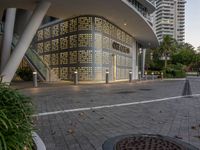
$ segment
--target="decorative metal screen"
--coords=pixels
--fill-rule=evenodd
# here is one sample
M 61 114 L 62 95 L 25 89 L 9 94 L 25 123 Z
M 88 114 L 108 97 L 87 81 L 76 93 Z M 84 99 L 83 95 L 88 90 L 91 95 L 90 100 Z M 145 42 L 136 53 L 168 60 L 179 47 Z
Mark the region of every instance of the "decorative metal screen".
M 44 29 L 44 39 L 48 39 L 51 38 L 51 28 L 49 27 L 45 28 Z
M 74 72 L 78 71 L 79 80 L 105 80 L 105 71 L 109 69 L 110 75 L 110 79 L 114 79 L 114 75 L 116 72 L 116 79 L 128 79 L 128 73 L 132 66 L 132 58 L 131 49 L 133 42 L 133 37 L 128 34 L 124 31 L 118 27 L 102 17 L 95 16 L 89 15 L 85 15 L 57 22 L 44 26 L 38 30 L 35 40 L 35 45 L 37 52 L 44 60 L 54 71 L 61 79 L 68 80 L 72 80 Z M 118 46 L 113 47 L 113 43 Z

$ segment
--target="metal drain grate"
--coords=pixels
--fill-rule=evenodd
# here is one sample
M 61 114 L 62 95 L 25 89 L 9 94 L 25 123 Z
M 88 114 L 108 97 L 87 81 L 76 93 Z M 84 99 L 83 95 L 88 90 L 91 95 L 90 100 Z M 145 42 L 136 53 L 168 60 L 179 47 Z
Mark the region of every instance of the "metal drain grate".
M 103 144 L 103 150 L 199 150 L 193 146 L 182 141 L 178 140 L 174 138 L 166 137 L 158 135 L 139 134 L 137 135 L 132 135 L 120 136 L 109 139 Z
M 123 139 L 116 144 L 116 150 L 130 150 L 128 149 L 135 150 L 167 150 L 180 150 L 184 149 L 180 146 L 174 143 L 161 139 L 154 137 L 131 137 Z

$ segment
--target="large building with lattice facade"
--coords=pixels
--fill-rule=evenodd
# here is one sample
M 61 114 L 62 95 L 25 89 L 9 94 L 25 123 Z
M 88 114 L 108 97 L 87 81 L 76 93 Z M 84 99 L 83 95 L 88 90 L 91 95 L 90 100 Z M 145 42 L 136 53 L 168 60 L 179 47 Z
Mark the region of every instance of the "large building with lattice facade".
M 40 76 L 43 80 L 51 80 L 55 75 L 58 79 L 69 80 L 73 79 L 74 72 L 78 71 L 78 77 L 80 81 L 101 81 L 105 80 L 105 73 L 109 71 L 109 80 L 123 80 L 129 78 L 129 72 L 132 72 L 132 79 L 138 79 L 138 58 L 142 49 L 154 48 L 158 45 L 158 41 L 153 29 L 150 15 L 155 11 L 155 6 L 147 0 L 76 0 L 76 2 L 73 0 L 49 0 L 36 3 L 32 0 L 18 0 L 15 1 L 9 0 L 4 1 L 2 7 L 21 8 L 7 15 L 16 16 L 15 24 L 9 28 L 14 27 L 14 34 L 9 36 L 9 38 L 13 37 L 13 45 L 17 51 L 13 50 L 14 54 L 11 54 L 10 60 L 5 61 L 3 57 L 3 63 L 8 62 L 1 68 L 1 72 L 4 76 L 3 81 L 10 82 L 23 57 L 23 56 L 33 69 L 37 71 Z M 55 18 L 61 18 L 53 21 L 44 16 L 49 16 Z M 6 19 L 5 12 L 0 11 L 3 17 L 2 20 Z M 6 35 L 10 34 L 5 27 L 4 34 Z M 2 56 L 5 56 L 6 50 L 2 50 Z M 35 7 L 33 13 L 30 11 Z
M 52 68 L 59 78 L 69 80 L 73 79 L 73 75 L 75 71 L 78 71 L 79 80 L 104 80 L 105 76 L 105 71 L 109 69 L 111 80 L 116 80 L 127 79 L 129 75 L 129 71 L 132 71 L 132 47 L 134 38 L 129 34 L 104 18 L 103 17 L 87 15 L 88 16 L 80 16 L 56 22 L 49 25 L 44 25 L 38 30 L 37 35 L 34 42 L 36 51 L 47 64 Z

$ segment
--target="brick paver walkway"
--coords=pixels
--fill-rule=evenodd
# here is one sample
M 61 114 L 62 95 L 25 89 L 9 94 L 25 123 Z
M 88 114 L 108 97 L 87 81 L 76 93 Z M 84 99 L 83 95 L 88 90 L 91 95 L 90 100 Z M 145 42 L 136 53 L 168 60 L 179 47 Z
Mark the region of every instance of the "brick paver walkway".
M 46 145 L 47 150 L 100 150 L 104 141 L 109 138 L 119 135 L 141 133 L 159 134 L 177 138 L 178 139 L 192 144 L 199 148 L 200 148 L 200 97 L 189 97 L 157 102 L 134 105 L 99 109 L 95 110 L 81 111 L 62 113 L 37 117 L 36 124 L 37 132 L 41 137 Z M 63 110 L 98 106 L 134 102 L 150 100 L 161 98 L 177 96 L 181 95 L 185 81 L 181 80 L 179 81 L 163 81 L 138 84 L 131 84 L 125 83 L 106 85 L 102 84 L 96 85 L 81 85 L 77 86 L 69 85 L 59 85 L 34 89 L 21 89 L 22 92 L 32 97 L 36 107 L 37 113 L 49 112 Z M 200 78 L 190 78 L 191 87 L 193 94 L 200 94 Z

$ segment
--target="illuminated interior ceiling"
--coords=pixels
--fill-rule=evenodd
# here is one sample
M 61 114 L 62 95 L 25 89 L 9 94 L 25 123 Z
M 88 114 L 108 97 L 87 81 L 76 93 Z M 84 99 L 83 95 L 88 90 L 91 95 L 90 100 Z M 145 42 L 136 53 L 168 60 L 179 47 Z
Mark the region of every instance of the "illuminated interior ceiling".
M 47 15 L 63 19 L 81 15 L 90 14 L 104 17 L 124 30 L 130 34 L 139 42 L 145 47 L 154 47 L 158 46 L 158 41 L 156 36 L 151 26 L 145 18 L 140 14 L 132 7 L 127 4 L 125 4 L 126 0 L 49 0 L 52 4 L 47 14 Z M 4 8 L 13 7 L 25 9 L 29 10 L 33 10 L 35 6 L 36 5 L 36 0 L 0 0 L 1 5 L 1 9 Z

